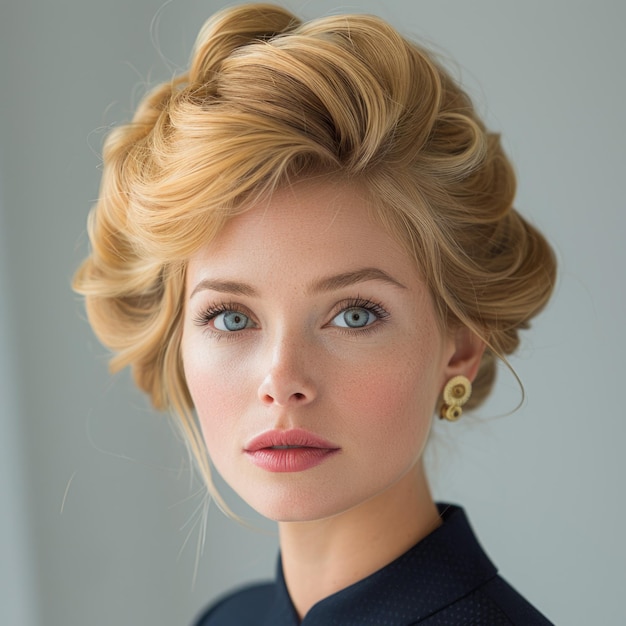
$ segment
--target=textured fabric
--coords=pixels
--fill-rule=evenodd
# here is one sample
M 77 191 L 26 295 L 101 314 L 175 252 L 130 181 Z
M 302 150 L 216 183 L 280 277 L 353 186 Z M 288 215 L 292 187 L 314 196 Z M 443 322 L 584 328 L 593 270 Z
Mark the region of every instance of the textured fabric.
M 209 609 L 197 622 L 196 626 L 316 626 L 410 626 L 418 623 L 427 626 L 511 626 L 543 626 L 552 624 L 498 575 L 496 569 L 480 546 L 462 509 L 452 505 L 438 504 L 443 521 L 442 525 L 393 562 L 364 579 L 315 604 L 300 622 L 287 591 L 279 559 L 276 582 L 249 587 L 228 596 Z

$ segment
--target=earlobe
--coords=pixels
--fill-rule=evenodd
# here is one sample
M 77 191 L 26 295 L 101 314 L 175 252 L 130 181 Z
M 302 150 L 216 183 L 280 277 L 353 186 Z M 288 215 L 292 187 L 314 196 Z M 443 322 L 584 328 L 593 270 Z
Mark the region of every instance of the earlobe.
M 472 386 L 470 381 L 465 375 L 459 375 L 450 379 L 446 384 L 443 391 L 443 403 L 440 410 L 440 418 L 450 421 L 456 421 L 461 417 L 463 410 L 462 408 L 470 398 L 472 390 Z
M 447 363 L 446 372 L 447 379 L 456 376 L 464 376 L 471 381 L 474 380 L 478 372 L 485 348 L 485 342 L 468 328 L 464 326 L 453 331 L 454 345 L 454 352 Z
M 446 382 L 442 391 L 443 401 L 439 411 L 440 418 L 450 421 L 457 421 L 463 413 L 463 407 L 470 398 L 472 389 L 472 382 L 477 375 L 485 348 L 485 342 L 466 327 L 461 327 L 451 334 L 452 344 L 452 352 L 445 369 Z

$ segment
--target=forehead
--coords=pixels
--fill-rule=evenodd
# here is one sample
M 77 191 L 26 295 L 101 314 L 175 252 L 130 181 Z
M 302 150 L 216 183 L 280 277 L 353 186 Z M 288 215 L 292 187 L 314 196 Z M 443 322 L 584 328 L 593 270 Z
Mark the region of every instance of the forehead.
M 377 266 L 385 270 L 415 270 L 415 262 L 372 214 L 370 198 L 357 183 L 326 181 L 320 182 L 305 181 L 278 190 L 269 198 L 256 203 L 248 210 L 230 219 L 216 236 L 193 255 L 189 263 L 189 273 L 192 278 L 197 271 L 215 270 L 233 272 L 252 269 L 256 271 L 277 262 L 285 264 L 283 268 L 278 268 L 279 273 L 297 271 L 304 275 L 324 270 L 335 271 L 346 266 Z

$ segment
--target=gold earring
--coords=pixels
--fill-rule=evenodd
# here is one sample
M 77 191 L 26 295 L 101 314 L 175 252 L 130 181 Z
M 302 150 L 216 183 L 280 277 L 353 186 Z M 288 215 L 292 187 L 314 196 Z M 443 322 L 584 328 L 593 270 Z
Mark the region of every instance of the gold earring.
M 443 392 L 443 402 L 440 412 L 440 418 L 450 421 L 456 421 L 462 416 L 462 406 L 467 402 L 471 395 L 472 388 L 470 380 L 464 376 L 460 375 L 450 379 L 445 386 Z

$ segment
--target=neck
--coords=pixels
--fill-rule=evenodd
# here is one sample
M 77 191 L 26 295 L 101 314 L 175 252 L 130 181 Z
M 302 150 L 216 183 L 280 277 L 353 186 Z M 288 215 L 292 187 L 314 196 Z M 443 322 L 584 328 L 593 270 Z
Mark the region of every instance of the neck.
M 368 576 L 397 558 L 440 525 L 440 518 L 429 489 L 421 462 L 416 468 L 387 490 L 359 506 L 329 518 L 307 522 L 283 522 L 279 524 L 279 531 L 283 572 L 292 602 L 301 618 L 320 600 Z

